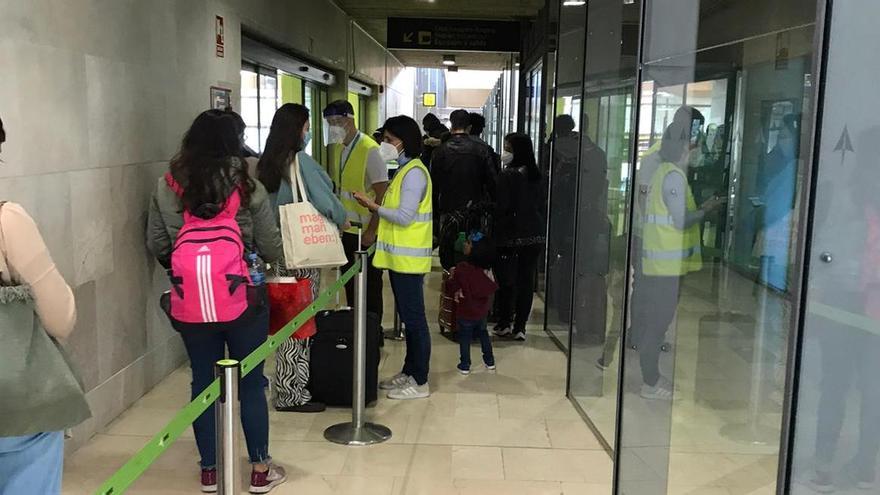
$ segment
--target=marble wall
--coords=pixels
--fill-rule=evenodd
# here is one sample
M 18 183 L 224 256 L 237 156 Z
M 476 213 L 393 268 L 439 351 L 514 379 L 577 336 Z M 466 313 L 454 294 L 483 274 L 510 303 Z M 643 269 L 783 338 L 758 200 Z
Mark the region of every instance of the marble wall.
M 75 332 L 65 344 L 82 372 L 95 417 L 75 430 L 71 449 L 88 439 L 185 360 L 182 344 L 160 312 L 156 300 L 168 283 L 144 247 L 145 214 L 150 194 L 192 119 L 209 105 L 210 86 L 233 88 L 233 101 L 238 101 L 241 25 L 342 73 L 383 74 L 379 71 L 356 71 L 349 52 L 350 19 L 328 0 L 308 0 L 308 10 L 299 2 L 277 0 L 0 0 L 0 113 L 8 134 L 0 162 L 0 199 L 21 203 L 35 217 L 61 273 L 75 290 L 79 318 Z M 215 56 L 214 15 L 225 16 L 226 50 L 224 59 Z

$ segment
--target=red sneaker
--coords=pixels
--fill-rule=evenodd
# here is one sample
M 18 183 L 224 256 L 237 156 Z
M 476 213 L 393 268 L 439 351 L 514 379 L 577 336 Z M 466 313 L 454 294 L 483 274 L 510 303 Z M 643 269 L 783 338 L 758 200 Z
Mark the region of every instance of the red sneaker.
M 262 472 L 252 471 L 250 488 L 249 492 L 253 494 L 263 494 L 268 493 L 277 486 L 287 481 L 287 476 L 283 467 L 270 463 L 268 471 Z
M 201 474 L 201 491 L 204 493 L 216 493 L 218 489 L 217 484 L 217 473 L 216 469 L 202 469 Z

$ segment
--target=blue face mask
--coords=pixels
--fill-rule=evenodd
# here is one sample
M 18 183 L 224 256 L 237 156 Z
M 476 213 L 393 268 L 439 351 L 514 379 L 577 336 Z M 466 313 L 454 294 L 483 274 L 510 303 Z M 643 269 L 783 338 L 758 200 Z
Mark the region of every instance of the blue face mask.
M 399 166 L 402 166 L 412 160 L 403 153 L 401 153 L 396 159 L 397 162 Z
M 302 144 L 303 148 L 306 148 L 310 142 L 312 137 L 311 131 L 307 131 L 304 135 L 302 140 Z

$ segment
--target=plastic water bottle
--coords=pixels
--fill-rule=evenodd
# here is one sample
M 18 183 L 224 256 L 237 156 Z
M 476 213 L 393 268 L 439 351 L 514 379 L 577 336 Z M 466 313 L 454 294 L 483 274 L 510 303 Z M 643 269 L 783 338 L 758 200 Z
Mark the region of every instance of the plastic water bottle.
M 252 286 L 261 286 L 265 284 L 266 277 L 258 257 L 256 253 L 250 253 L 247 258 Z

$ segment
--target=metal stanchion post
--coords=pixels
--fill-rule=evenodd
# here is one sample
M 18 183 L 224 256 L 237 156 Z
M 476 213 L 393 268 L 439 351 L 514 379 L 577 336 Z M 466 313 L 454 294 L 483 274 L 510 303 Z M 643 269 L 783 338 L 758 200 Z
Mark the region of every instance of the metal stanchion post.
M 396 302 L 395 303 L 394 312 L 394 316 L 393 329 L 391 333 L 388 338 L 399 341 L 404 340 L 404 330 L 403 325 L 400 319 Z
M 215 406 L 218 489 L 218 493 L 222 495 L 232 495 L 240 491 L 238 457 L 238 434 L 237 430 L 238 418 L 237 410 L 239 401 L 240 362 L 226 359 L 216 363 L 216 374 L 220 380 L 220 386 L 221 394 Z
M 390 429 L 381 425 L 365 422 L 366 382 L 365 383 L 366 368 L 367 312 L 366 301 L 368 256 L 366 251 L 358 251 L 357 256 L 361 264 L 356 280 L 356 300 L 355 309 L 353 387 L 352 422 L 338 424 L 325 429 L 324 438 L 335 443 L 347 445 L 370 445 L 386 441 L 391 438 L 392 433 Z

